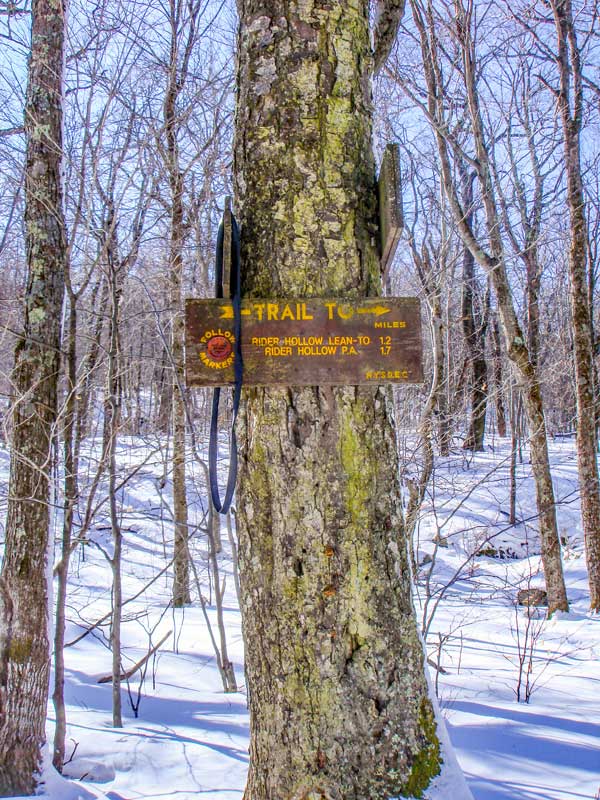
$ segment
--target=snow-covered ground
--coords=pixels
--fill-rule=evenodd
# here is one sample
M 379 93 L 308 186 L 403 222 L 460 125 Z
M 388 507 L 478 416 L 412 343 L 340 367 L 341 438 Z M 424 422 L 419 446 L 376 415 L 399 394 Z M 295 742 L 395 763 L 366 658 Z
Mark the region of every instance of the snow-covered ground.
M 518 469 L 517 526 L 508 526 L 508 444 L 498 441 L 483 454 L 468 457 L 459 450 L 447 459 L 438 459 L 435 476 L 417 532 L 419 579 L 417 613 L 427 626 L 428 657 L 445 671 L 429 669 L 452 744 L 475 800 L 596 800 L 600 795 L 600 620 L 589 614 L 586 574 L 578 512 L 577 475 L 573 440 L 551 443 L 560 532 L 564 539 L 564 562 L 571 612 L 546 620 L 542 614 L 529 616 L 516 603 L 517 589 L 542 585 L 533 490 L 527 454 Z M 222 565 L 226 576 L 225 615 L 230 659 L 235 663 L 240 692 L 224 694 L 204 616 L 196 598 L 193 606 L 178 611 L 169 607 L 171 576 L 166 572 L 124 610 L 124 666 L 135 663 L 170 630 L 169 637 L 149 664 L 141 684 L 138 672 L 123 691 L 124 727 L 111 728 L 111 686 L 97 681 L 112 670 L 105 623 L 66 649 L 68 721 L 67 750 L 72 759 L 64 771 L 78 782 L 67 783 L 48 771 L 47 795 L 53 800 L 85 798 L 186 800 L 203 796 L 216 800 L 241 800 L 248 761 L 248 720 L 244 690 L 242 635 L 225 529 Z M 119 467 L 134 474 L 120 497 L 125 545 L 123 566 L 125 599 L 135 595 L 163 569 L 171 549 L 170 496 L 166 454 L 159 443 L 130 439 L 120 442 Z M 110 570 L 102 549 L 110 553 L 110 530 L 103 507 L 89 538 L 93 541 L 73 554 L 66 639 L 71 643 L 110 608 Z M 202 470 L 196 466 L 189 482 L 194 553 L 204 596 L 209 600 L 206 540 L 193 527 L 202 523 L 205 494 Z M 430 800 L 458 800 L 449 782 L 427 792 Z M 1 482 L 7 479 L 7 453 L 0 452 Z M 98 448 L 88 451 L 90 478 Z M 53 736 L 53 710 L 49 705 L 48 738 Z M 208 611 L 216 631 L 214 607 Z M 519 679 L 522 702 L 516 702 Z M 509 557 L 494 557 L 493 550 Z

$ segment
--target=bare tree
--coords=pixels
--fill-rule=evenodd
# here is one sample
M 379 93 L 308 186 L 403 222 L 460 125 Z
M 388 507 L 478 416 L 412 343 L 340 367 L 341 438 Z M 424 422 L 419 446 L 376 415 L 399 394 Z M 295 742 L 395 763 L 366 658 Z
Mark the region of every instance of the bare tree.
M 171 354 L 173 365 L 172 403 L 171 416 L 173 447 L 173 504 L 175 521 L 173 604 L 177 607 L 190 603 L 189 580 L 188 513 L 185 479 L 185 464 L 186 422 L 183 392 L 184 377 L 183 360 L 184 326 L 182 302 L 183 253 L 186 226 L 184 216 L 184 178 L 179 155 L 179 140 L 181 121 L 178 100 L 185 87 L 191 55 L 196 44 L 197 28 L 203 3 L 171 0 L 167 14 L 170 31 L 170 51 L 167 66 L 167 82 L 163 107 L 165 147 L 165 160 L 170 190 L 169 299 L 171 310 Z
M 27 143 L 25 191 L 25 231 L 28 270 L 24 328 L 15 353 L 10 492 L 4 557 L 0 581 L 0 795 L 34 794 L 38 784 L 45 733 L 50 657 L 48 622 L 48 547 L 51 513 L 49 492 L 52 463 L 52 445 L 57 417 L 57 392 L 60 364 L 61 329 L 66 253 L 61 171 L 62 147 L 62 82 L 65 24 L 63 3 L 33 0 L 31 53 L 25 116 Z
M 479 290 L 475 267 L 476 261 L 469 247 L 463 244 L 463 260 L 461 314 L 463 334 L 466 346 L 469 372 L 470 417 L 463 448 L 475 452 L 482 452 L 484 447 L 486 416 L 488 396 L 488 373 L 485 349 L 485 345 L 490 309 L 490 297 L 489 286 L 484 290 L 482 298 Z M 474 209 L 473 184 L 477 176 L 475 172 L 468 170 L 463 160 L 458 157 L 458 168 L 462 189 L 462 205 L 465 211 L 467 224 L 473 228 Z
M 589 250 L 581 160 L 581 134 L 584 108 L 582 52 L 573 18 L 572 0 L 551 0 L 550 4 L 555 24 L 557 47 L 555 57 L 559 79 L 558 89 L 553 89 L 562 122 L 570 229 L 569 253 L 568 257 L 577 401 L 577 448 L 582 517 L 590 591 L 590 604 L 593 611 L 600 612 L 600 486 L 596 453 L 595 397 L 592 328 L 588 290 L 587 259 Z
M 507 436 L 506 413 L 504 397 L 503 363 L 499 324 L 496 315 L 493 313 L 491 324 L 492 356 L 492 371 L 494 383 L 493 395 L 496 415 L 496 423 L 498 434 L 501 438 Z
M 184 329 L 183 296 L 191 269 L 185 252 L 195 224 L 200 227 L 194 218 L 202 215 L 202 204 L 210 206 L 211 188 L 207 178 L 212 177 L 214 164 L 202 162 L 221 140 L 221 130 L 227 117 L 225 102 L 229 88 L 228 81 L 220 74 L 216 59 L 212 62 L 200 57 L 202 40 L 211 24 L 206 0 L 169 0 L 160 7 L 168 33 L 166 53 L 159 42 L 148 56 L 152 72 L 164 86 L 160 118 L 162 124 L 157 127 L 154 110 L 155 86 L 151 87 L 147 110 L 148 122 L 152 137 L 147 144 L 149 163 L 161 174 L 157 182 L 156 195 L 167 219 L 168 231 L 168 266 L 165 289 L 168 298 L 170 339 L 168 352 L 164 352 L 160 375 L 160 419 L 166 430 L 169 418 L 172 435 L 172 474 L 175 522 L 173 604 L 177 607 L 190 603 L 190 555 L 188 547 L 188 513 L 186 483 L 186 402 L 184 383 Z M 198 124 L 197 117 L 207 120 L 204 126 Z M 167 186 L 163 192 L 163 179 Z
M 430 479 L 433 473 L 435 458 L 434 452 L 435 420 L 438 419 L 439 447 L 440 455 L 448 455 L 450 438 L 448 417 L 447 384 L 448 380 L 444 310 L 443 304 L 444 294 L 448 294 L 449 262 L 452 256 L 447 227 L 444 223 L 443 194 L 441 187 L 436 180 L 434 192 L 423 191 L 424 181 L 416 174 L 411 176 L 410 183 L 414 198 L 414 215 L 410 225 L 406 223 L 408 231 L 408 241 L 413 263 L 426 301 L 429 314 L 432 355 L 432 372 L 430 390 L 421 415 L 420 430 L 423 453 L 421 472 L 416 480 L 409 478 L 408 483 L 410 496 L 406 513 L 406 528 L 414 574 L 418 571 L 412 542 L 414 533 Z M 417 232 L 420 228 L 422 233 L 419 241 Z
M 469 160 L 476 172 L 485 218 L 489 252 L 469 222 L 467 210 L 462 206 L 453 175 L 451 153 L 459 145 L 448 128 L 444 91 L 445 81 L 443 76 L 436 12 L 431 5 L 412 0 L 411 6 L 420 41 L 427 92 L 427 106 L 423 108 L 432 126 L 437 144 L 444 187 L 458 232 L 475 259 L 483 266 L 494 288 L 507 352 L 522 388 L 529 426 L 531 455 L 535 478 L 544 570 L 549 600 L 549 611 L 568 610 L 568 604 L 563 575 L 554 496 L 548 452 L 542 395 L 535 367 L 531 360 L 515 307 L 506 265 L 500 218 L 492 177 L 490 150 L 482 117 L 478 87 L 478 65 L 473 28 L 475 24 L 473 3 L 465 4 L 458 0 L 453 5 L 454 21 L 448 27 L 456 52 L 455 58 L 461 64 L 460 79 L 463 83 L 468 122 L 473 142 L 474 156 L 470 158 L 463 150 L 462 155 Z

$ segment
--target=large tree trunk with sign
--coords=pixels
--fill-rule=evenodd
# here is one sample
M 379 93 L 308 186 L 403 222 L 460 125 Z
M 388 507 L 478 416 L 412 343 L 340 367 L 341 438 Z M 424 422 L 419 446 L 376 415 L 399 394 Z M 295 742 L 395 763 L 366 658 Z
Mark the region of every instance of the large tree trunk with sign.
M 242 440 L 238 511 L 242 602 L 251 724 L 250 766 L 245 800 L 386 798 L 421 791 L 439 770 L 439 749 L 410 595 L 410 583 L 400 501 L 391 394 L 385 387 L 330 387 L 247 389 L 240 430 Z M 372 64 L 367 1 L 241 0 L 235 157 L 236 198 L 242 233 L 243 292 L 248 297 L 362 297 L 380 293 L 376 216 L 375 166 L 371 148 L 370 76 Z
M 60 168 L 62 152 L 61 110 L 64 31 L 64 10 L 60 2 L 34 0 L 32 7 L 32 41 L 25 119 L 27 137 L 25 227 L 28 275 L 25 303 L 24 331 L 16 349 L 13 382 L 15 396 L 12 413 L 12 445 L 10 485 L 4 559 L 0 579 L 0 796 L 33 794 L 37 786 L 44 742 L 50 662 L 48 626 L 48 543 L 50 516 L 49 495 L 52 443 L 57 417 L 57 388 L 60 359 L 60 333 L 66 253 Z

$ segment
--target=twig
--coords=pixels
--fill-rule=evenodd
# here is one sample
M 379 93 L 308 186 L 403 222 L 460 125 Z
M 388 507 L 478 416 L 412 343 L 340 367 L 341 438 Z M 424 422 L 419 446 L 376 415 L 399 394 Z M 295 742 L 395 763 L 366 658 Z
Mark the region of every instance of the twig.
M 138 598 L 154 583 L 172 566 L 174 559 L 173 557 L 166 566 L 162 569 L 137 593 L 123 602 L 122 607 Z M 75 645 L 90 633 L 109 619 L 112 615 L 112 611 L 106 614 L 101 618 L 91 625 L 82 633 L 73 640 L 65 644 L 64 647 L 69 647 Z
M 431 667 L 436 670 L 437 673 L 440 673 L 444 675 L 448 674 L 448 671 L 440 665 L 433 660 L 432 658 L 428 657 L 427 660 L 427 664 Z
M 173 632 L 171 629 L 155 646 L 148 651 L 144 657 L 137 662 L 129 669 L 121 674 L 120 680 L 127 680 L 133 676 L 149 659 L 157 651 Z M 113 678 L 112 674 L 110 674 L 98 679 L 97 683 L 102 684 L 111 682 Z

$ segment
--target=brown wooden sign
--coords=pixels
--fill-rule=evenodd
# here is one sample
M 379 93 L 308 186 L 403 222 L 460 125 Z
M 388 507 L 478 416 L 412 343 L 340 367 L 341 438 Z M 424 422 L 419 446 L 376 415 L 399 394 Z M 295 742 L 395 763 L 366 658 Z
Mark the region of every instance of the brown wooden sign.
M 356 300 L 320 298 L 304 299 L 245 299 L 242 303 L 242 354 L 245 386 L 328 385 L 346 385 L 419 382 L 423 381 L 420 307 L 417 298 L 393 298 L 386 297 Z M 221 386 L 234 384 L 234 326 L 232 302 L 224 299 L 188 299 L 186 303 L 186 380 L 188 386 Z
M 381 267 L 384 286 L 401 236 L 403 221 L 400 167 L 400 157 L 398 144 L 388 144 L 385 149 L 381 164 L 380 174 L 378 179 Z

